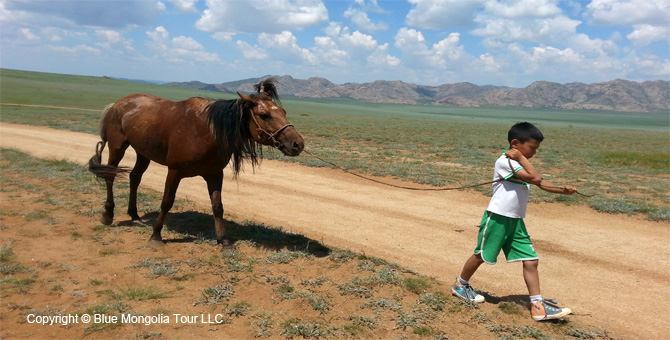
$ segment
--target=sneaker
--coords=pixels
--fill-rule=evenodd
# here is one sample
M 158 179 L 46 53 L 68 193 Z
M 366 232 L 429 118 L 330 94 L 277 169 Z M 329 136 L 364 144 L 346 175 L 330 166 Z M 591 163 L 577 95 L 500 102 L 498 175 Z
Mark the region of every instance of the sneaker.
M 546 299 L 531 304 L 531 315 L 533 320 L 538 321 L 557 319 L 572 313 L 572 311 L 568 308 L 562 308 L 558 307 L 556 300 Z
M 457 282 L 452 286 L 452 294 L 458 297 L 467 301 L 481 303 L 485 300 L 484 296 L 477 294 L 469 284 L 462 285 Z

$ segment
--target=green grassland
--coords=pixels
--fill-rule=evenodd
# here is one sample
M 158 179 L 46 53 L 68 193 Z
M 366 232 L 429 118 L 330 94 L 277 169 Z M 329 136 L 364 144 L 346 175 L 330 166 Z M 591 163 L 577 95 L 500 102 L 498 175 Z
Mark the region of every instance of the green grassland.
M 364 103 L 340 99 L 305 100 L 287 97 L 282 102 L 290 120 L 305 137 L 307 150 L 349 169 L 365 174 L 394 177 L 418 183 L 452 187 L 490 180 L 494 160 L 506 147 L 506 131 L 517 121 L 530 121 L 539 126 L 545 135 L 545 140 L 533 161 L 544 177 L 559 185 L 573 184 L 582 192 L 597 195 L 591 198 L 554 195 L 534 189 L 533 200 L 569 204 L 586 204 L 598 211 L 610 213 L 644 214 L 651 220 L 670 221 L 670 116 L 668 112 L 642 113 L 599 111 L 577 111 L 504 107 L 466 108 L 431 105 L 407 105 L 376 103 Z M 130 93 L 148 93 L 179 101 L 194 96 L 222 99 L 236 98 L 234 94 L 191 90 L 105 78 L 51 74 L 0 69 L 0 121 L 23 124 L 43 125 L 56 128 L 97 134 L 100 111 L 106 105 Z M 310 166 L 328 166 L 306 154 L 290 160 L 271 149 L 265 149 L 265 158 L 294 162 Z M 484 186 L 474 189 L 488 195 L 491 187 Z M 58 108 L 32 107 L 27 105 L 54 106 Z M 63 109 L 65 107 L 91 110 Z

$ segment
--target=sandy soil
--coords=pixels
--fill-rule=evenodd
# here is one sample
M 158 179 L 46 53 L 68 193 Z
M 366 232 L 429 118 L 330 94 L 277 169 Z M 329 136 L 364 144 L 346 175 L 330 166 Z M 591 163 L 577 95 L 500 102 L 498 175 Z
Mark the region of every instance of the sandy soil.
M 247 219 L 284 228 L 332 246 L 346 248 L 391 261 L 446 282 L 452 282 L 475 245 L 477 226 L 488 200 L 486 196 L 470 191 L 422 192 L 400 190 L 365 181 L 337 170 L 310 168 L 288 163 L 265 160 L 254 174 L 249 170 L 234 181 L 227 171 L 228 180 L 224 182 L 224 205 L 226 212 L 239 221 Z M 570 307 L 579 321 L 627 338 L 663 338 L 670 330 L 667 320 L 669 291 L 670 235 L 667 224 L 647 221 L 637 216 L 612 215 L 598 213 L 586 207 L 573 207 L 560 204 L 530 204 L 526 223 L 541 259 L 540 272 L 544 298 L 556 298 L 564 306 Z M 94 152 L 97 136 L 38 127 L 1 123 L 0 128 L 0 147 L 20 150 L 41 158 L 60 159 L 85 164 Z M 501 257 L 497 266 L 482 266 L 471 282 L 496 297 L 508 297 L 527 294 L 521 273 L 521 264 L 506 264 Z M 182 180 L 177 197 L 190 199 L 202 205 L 209 204 L 204 181 L 199 178 Z M 161 191 L 166 172 L 164 167 L 152 163 L 141 185 Z M 130 148 L 122 165 L 134 165 L 134 156 Z M 122 211 L 117 211 L 117 218 L 125 219 Z

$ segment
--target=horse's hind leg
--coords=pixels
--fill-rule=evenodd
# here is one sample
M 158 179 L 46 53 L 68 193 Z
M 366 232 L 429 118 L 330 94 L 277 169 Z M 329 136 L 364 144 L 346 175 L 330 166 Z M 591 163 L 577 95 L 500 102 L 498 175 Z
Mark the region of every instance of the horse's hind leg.
M 107 197 L 104 206 L 104 211 L 101 216 L 100 222 L 105 225 L 111 225 L 113 221 L 114 215 L 114 206 L 115 208 L 113 193 L 113 188 L 114 178 L 105 178 L 106 185 Z
M 139 154 L 137 154 L 136 162 L 129 176 L 129 180 L 130 190 L 129 195 L 128 214 L 133 221 L 139 221 L 141 220 L 138 214 L 137 207 L 137 191 L 142 178 L 143 174 L 147 169 L 150 163 L 149 159 Z
M 180 182 L 183 177 L 179 171 L 172 169 L 168 169 L 168 170 L 163 197 L 161 204 L 161 209 L 159 215 L 153 228 L 153 232 L 149 240 L 149 245 L 162 246 L 162 238 L 161 233 L 166 215 L 172 207 L 174 203 L 176 192 Z
M 224 247 L 230 247 L 232 244 L 226 235 L 223 217 L 224 210 L 222 202 L 221 195 L 223 180 L 223 172 L 219 173 L 219 174 L 203 176 L 207 183 L 215 224 L 216 235 L 217 243 L 222 245 Z
M 105 179 L 106 184 L 107 194 L 106 201 L 104 207 L 104 211 L 101 217 L 101 223 L 108 225 L 112 224 L 114 216 L 114 209 L 115 205 L 114 201 L 113 188 L 115 177 L 109 177 Z M 120 147 L 112 145 L 114 143 L 108 143 L 109 147 L 108 148 L 109 155 L 107 164 L 111 166 L 118 167 L 121 160 L 124 156 L 126 150 L 128 146 L 127 142 L 122 143 Z

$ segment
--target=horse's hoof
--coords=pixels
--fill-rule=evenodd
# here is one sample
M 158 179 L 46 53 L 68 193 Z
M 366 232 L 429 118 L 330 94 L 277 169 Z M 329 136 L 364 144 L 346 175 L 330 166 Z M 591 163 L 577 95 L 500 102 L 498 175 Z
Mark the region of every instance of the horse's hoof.
M 165 245 L 162 241 L 162 240 L 149 239 L 147 243 L 149 246 L 155 249 L 160 249 L 164 247 L 165 247 Z
M 100 219 L 100 222 L 105 225 L 111 225 L 113 222 L 113 217 L 105 216 L 107 215 L 103 214 Z
M 223 249 L 232 249 L 234 248 L 234 244 L 228 239 L 224 239 L 222 240 L 218 240 L 218 246 L 219 244 L 222 248 Z

